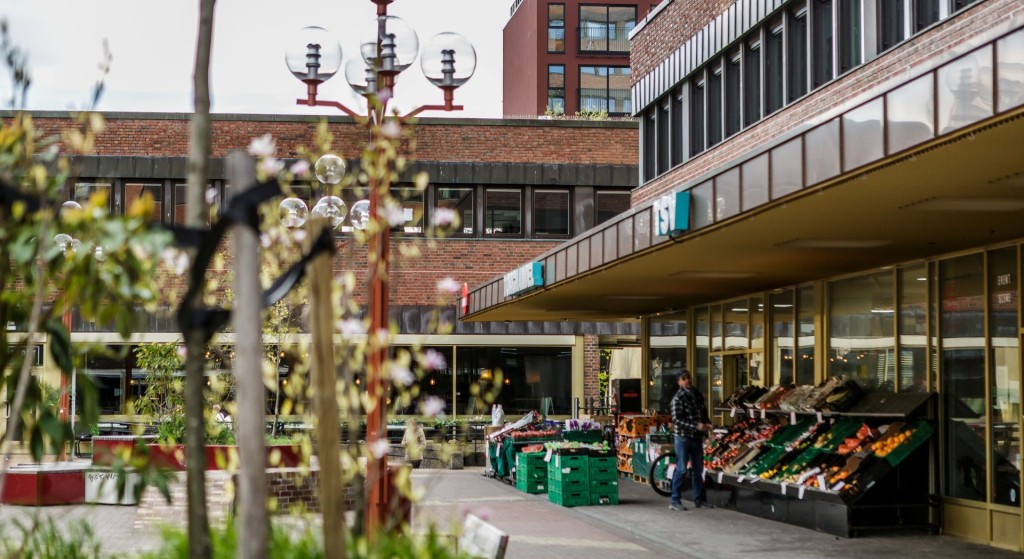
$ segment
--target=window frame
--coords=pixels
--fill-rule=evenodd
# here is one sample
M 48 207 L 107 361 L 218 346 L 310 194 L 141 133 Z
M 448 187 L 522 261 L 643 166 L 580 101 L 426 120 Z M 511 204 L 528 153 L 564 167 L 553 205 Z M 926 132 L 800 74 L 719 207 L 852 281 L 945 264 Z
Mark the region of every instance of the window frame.
M 523 187 L 518 188 L 507 186 L 483 187 L 483 227 L 481 231 L 483 237 L 496 238 L 523 238 L 525 229 L 524 216 L 526 208 L 525 199 L 525 191 Z M 518 195 L 519 203 L 519 222 L 518 220 L 519 229 L 516 233 L 510 233 L 500 232 L 496 233 L 489 231 L 488 222 L 489 194 L 493 192 L 514 192 Z
M 559 97 L 552 97 L 552 92 L 560 89 L 561 93 L 561 114 L 565 114 L 566 109 L 565 82 L 565 64 L 549 64 L 547 76 L 548 93 L 547 102 L 547 110 L 557 113 L 559 113 L 558 109 L 553 108 L 552 103 L 553 99 L 558 99 Z M 560 74 L 551 70 L 557 68 L 561 68 L 562 84 L 561 88 L 556 88 L 552 86 L 552 77 Z
M 566 52 L 565 43 L 565 3 L 548 3 L 547 20 L 547 52 L 550 54 L 563 54 Z M 552 50 L 553 40 L 555 45 L 557 45 L 558 38 L 552 38 L 552 32 L 561 30 L 561 50 Z M 562 20 L 552 19 L 552 10 L 559 7 L 562 9 Z M 560 21 L 560 24 L 553 25 L 552 21 Z
M 531 232 L 532 238 L 539 239 L 548 239 L 555 238 L 562 239 L 571 237 L 573 232 L 572 220 L 573 202 L 572 189 L 566 188 L 535 187 L 532 192 L 530 212 L 532 216 L 531 223 Z M 552 233 L 548 232 L 541 232 L 539 228 L 540 221 L 538 213 L 541 208 L 538 202 L 538 195 L 544 194 L 560 194 L 564 195 L 565 205 L 565 232 Z

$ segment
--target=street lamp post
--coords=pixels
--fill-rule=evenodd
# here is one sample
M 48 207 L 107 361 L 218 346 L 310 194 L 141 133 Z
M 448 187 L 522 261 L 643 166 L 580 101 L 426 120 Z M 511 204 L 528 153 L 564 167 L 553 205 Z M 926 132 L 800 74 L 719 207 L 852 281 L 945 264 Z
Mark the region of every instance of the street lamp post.
M 454 91 L 473 75 L 476 65 L 476 54 L 470 42 L 456 33 L 441 33 L 429 41 L 419 59 L 426 79 L 443 91 L 443 104 L 423 105 L 402 116 L 388 116 L 387 110 L 398 75 L 413 63 L 419 50 L 416 32 L 398 17 L 388 15 L 387 9 L 392 0 L 370 0 L 377 6 L 376 31 L 370 40 L 361 42 L 358 56 L 350 59 L 345 68 L 346 79 L 354 90 L 366 99 L 367 109 L 365 124 L 376 140 L 386 120 L 393 118 L 400 124 L 423 111 L 431 110 L 450 111 L 461 110 L 462 106 L 454 105 Z M 379 441 L 386 441 L 383 370 L 388 354 L 387 338 L 378 334 L 389 329 L 389 226 L 381 220 L 382 203 L 390 188 L 390 172 L 378 176 L 372 172 L 369 182 L 369 216 L 376 224 L 370 232 L 368 247 L 370 323 L 369 330 L 371 342 L 367 365 L 367 444 L 370 449 L 380 448 Z M 296 100 L 299 105 L 331 107 L 357 119 L 362 115 L 338 102 L 318 99 L 318 86 L 341 70 L 342 48 L 326 29 L 309 26 L 299 32 L 299 36 L 285 54 L 289 71 L 307 86 L 307 97 Z M 367 483 L 369 487 L 366 510 L 367 532 L 372 535 L 383 526 L 387 509 L 387 455 L 377 458 L 371 453 L 367 465 Z M 374 141 L 378 161 L 385 157 L 383 144 Z M 327 196 L 317 204 L 325 203 Z

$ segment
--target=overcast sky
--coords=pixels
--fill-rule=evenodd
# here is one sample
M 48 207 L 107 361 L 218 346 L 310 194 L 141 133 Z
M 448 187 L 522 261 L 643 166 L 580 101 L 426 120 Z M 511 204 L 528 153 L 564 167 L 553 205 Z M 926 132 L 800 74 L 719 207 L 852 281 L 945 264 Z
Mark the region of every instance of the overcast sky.
M 190 112 L 193 108 L 192 85 L 199 0 L 0 0 L 0 17 L 8 19 L 12 41 L 28 52 L 32 81 L 26 108 L 60 110 L 84 108 L 99 76 L 105 38 L 113 59 L 99 111 Z M 357 53 L 358 38 L 373 31 L 374 4 L 369 0 L 217 0 L 211 68 L 212 113 L 341 114 L 332 109 L 296 106 L 295 99 L 305 96 L 305 86 L 288 72 L 284 63 L 285 39 L 304 26 L 317 25 L 331 30 L 341 43 L 346 58 Z M 501 118 L 501 88 L 502 30 L 507 20 L 511 0 L 394 0 L 388 13 L 406 19 L 418 33 L 421 47 L 438 32 L 454 31 L 465 35 L 476 48 L 478 60 L 475 76 L 456 92 L 456 102 L 466 106 L 462 113 L 429 112 L 422 115 Z M 441 92 L 424 79 L 418 61 L 399 77 L 394 104 L 404 108 L 442 102 Z M 362 105 L 345 81 L 343 70 L 320 88 L 319 98 L 339 100 L 355 108 Z M 11 84 L 6 71 L 0 85 L 4 108 L 10 108 Z

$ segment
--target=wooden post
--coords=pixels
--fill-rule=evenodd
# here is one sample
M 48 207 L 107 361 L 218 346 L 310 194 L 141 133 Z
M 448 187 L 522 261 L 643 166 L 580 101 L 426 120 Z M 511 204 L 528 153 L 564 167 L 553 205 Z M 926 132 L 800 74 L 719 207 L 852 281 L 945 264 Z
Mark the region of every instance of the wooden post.
M 259 279 L 259 234 L 240 222 L 231 226 L 233 241 L 235 298 L 232 310 L 232 320 L 236 338 L 236 356 L 233 368 L 237 384 L 236 394 L 237 411 L 234 423 L 237 433 L 240 463 L 239 482 L 237 489 L 239 509 L 237 557 L 241 559 L 264 559 L 268 556 L 267 459 L 265 440 L 264 385 L 262 375 L 262 290 Z M 243 152 L 234 152 L 228 156 L 228 180 L 238 196 L 255 184 L 255 161 Z

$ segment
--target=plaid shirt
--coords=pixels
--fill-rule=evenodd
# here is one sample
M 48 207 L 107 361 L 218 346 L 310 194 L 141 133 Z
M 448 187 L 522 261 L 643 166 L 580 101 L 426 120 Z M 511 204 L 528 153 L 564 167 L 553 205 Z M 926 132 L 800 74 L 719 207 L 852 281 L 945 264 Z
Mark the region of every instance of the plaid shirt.
M 696 388 L 691 388 L 690 390 L 680 389 L 673 398 L 671 402 L 671 411 L 674 434 L 685 437 L 698 439 L 704 437 L 704 432 L 697 429 L 697 423 L 710 423 L 704 398 Z

